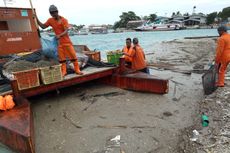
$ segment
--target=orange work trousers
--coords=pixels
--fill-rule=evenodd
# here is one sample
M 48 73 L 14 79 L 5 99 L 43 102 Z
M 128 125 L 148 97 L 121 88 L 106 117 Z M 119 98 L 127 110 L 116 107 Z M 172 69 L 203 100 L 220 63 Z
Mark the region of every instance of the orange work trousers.
M 58 53 L 59 61 L 62 65 L 61 66 L 63 76 L 65 76 L 67 74 L 67 70 L 66 59 L 67 58 L 73 63 L 74 67 L 75 73 L 79 74 L 82 71 L 80 71 L 77 58 L 76 53 L 72 44 L 59 44 L 58 47 Z
M 220 61 L 220 65 L 218 79 L 218 83 L 216 83 L 220 86 L 224 86 L 225 79 L 225 75 L 227 67 L 230 62 L 230 52 L 227 52 L 223 54 Z

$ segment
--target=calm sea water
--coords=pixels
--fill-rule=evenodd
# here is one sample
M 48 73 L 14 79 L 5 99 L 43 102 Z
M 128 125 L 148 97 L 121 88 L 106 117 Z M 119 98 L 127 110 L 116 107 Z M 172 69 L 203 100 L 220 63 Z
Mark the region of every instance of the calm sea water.
M 137 37 L 139 40 L 140 44 L 144 50 L 151 50 L 151 49 L 154 44 L 155 43 L 159 42 L 172 40 L 177 39 L 182 39 L 185 37 L 206 36 L 217 36 L 218 34 L 216 29 L 195 29 L 193 30 L 185 30 L 165 31 L 145 32 L 132 32 L 116 33 L 102 34 L 76 35 L 71 37 L 71 41 L 72 40 L 74 44 L 82 44 L 86 45 L 92 50 L 97 49 L 95 50 L 100 50 L 102 54 L 102 58 L 105 58 L 106 52 L 107 51 L 122 49 L 125 43 L 125 39 L 129 37 L 132 38 Z

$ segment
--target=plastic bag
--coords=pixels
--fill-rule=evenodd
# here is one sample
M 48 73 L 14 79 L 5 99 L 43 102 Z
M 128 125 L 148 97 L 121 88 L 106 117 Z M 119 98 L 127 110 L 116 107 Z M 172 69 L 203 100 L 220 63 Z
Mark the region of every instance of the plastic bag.
M 5 101 L 5 109 L 10 110 L 8 109 L 12 109 L 15 105 L 15 102 L 13 100 L 13 96 L 11 95 L 7 95 L 4 97 Z
M 0 98 L 0 110 L 4 110 L 3 111 L 11 109 L 15 106 L 15 102 L 13 100 L 13 96 L 11 95 L 7 95 L 3 97 L 1 95 Z
M 0 96 L 0 110 L 6 110 L 5 105 L 5 101 L 4 97 Z
M 58 60 L 58 53 L 57 51 L 58 43 L 55 37 L 53 37 L 49 39 L 47 38 L 41 38 L 42 50 L 42 54 L 46 57 L 54 60 Z

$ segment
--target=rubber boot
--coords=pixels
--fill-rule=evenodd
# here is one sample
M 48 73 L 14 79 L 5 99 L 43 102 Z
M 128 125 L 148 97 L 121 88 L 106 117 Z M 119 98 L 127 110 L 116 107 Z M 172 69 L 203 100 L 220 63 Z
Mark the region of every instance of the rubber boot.
M 76 74 L 83 75 L 83 74 L 80 70 L 79 66 L 78 61 L 74 61 L 76 62 L 73 62 L 74 68 Z
M 67 67 L 66 63 L 60 63 L 62 64 L 61 67 L 62 74 L 63 76 L 67 75 L 67 69 L 66 65 Z

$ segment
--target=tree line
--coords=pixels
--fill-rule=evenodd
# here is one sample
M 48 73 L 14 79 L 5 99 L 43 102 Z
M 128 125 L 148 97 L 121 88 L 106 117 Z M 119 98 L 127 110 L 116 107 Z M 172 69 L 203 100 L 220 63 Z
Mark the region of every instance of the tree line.
M 129 21 L 141 20 L 146 20 L 152 22 L 157 18 L 157 15 L 155 14 L 151 14 L 147 16 L 141 17 L 136 15 L 135 12 L 131 11 L 127 11 L 129 12 L 124 12 L 119 16 L 120 18 L 120 20 L 116 22 L 115 22 L 113 27 L 114 29 L 121 28 L 126 28 L 126 26 Z M 230 7 L 226 7 L 220 12 L 213 12 L 209 14 L 206 15 L 207 17 L 207 25 L 213 24 L 217 18 L 219 22 L 227 21 L 227 20 L 230 16 Z M 174 17 L 172 16 L 183 15 L 178 11 L 177 13 L 173 12 L 171 16 Z M 189 13 L 184 13 L 183 16 L 189 16 Z M 197 13 L 200 14 L 204 15 L 203 13 Z
M 230 16 L 230 7 L 228 7 L 224 8 L 221 12 L 213 12 L 207 15 L 207 24 L 209 25 L 214 23 L 215 22 L 222 22 L 227 21 Z

